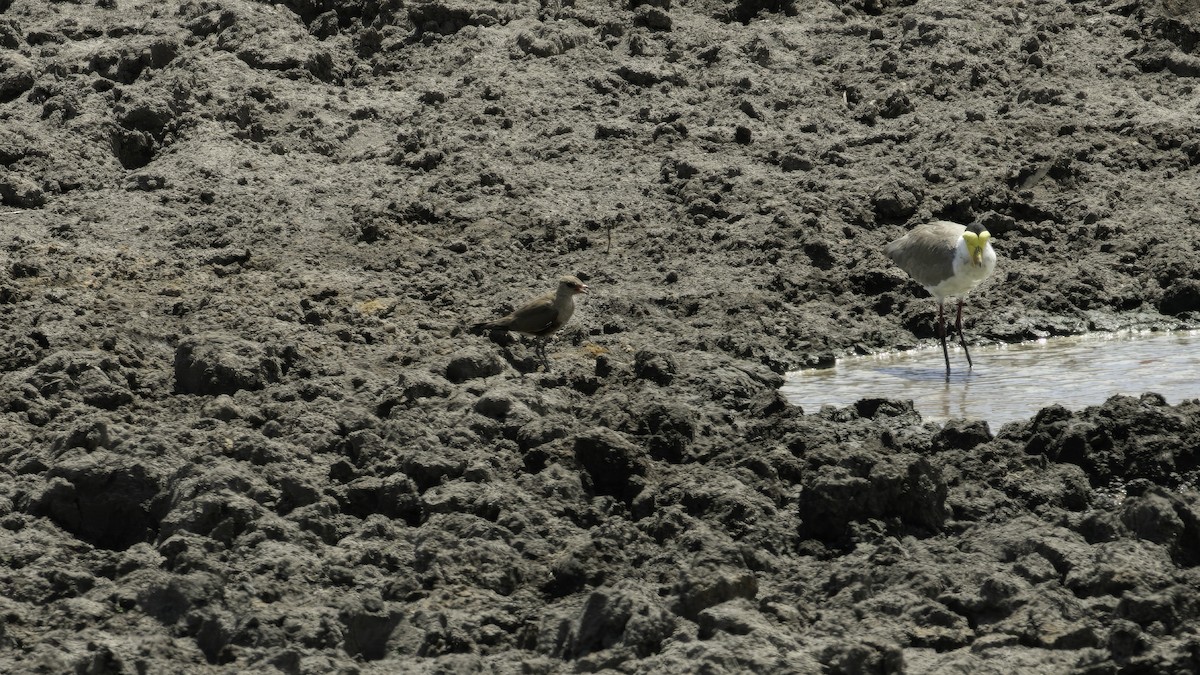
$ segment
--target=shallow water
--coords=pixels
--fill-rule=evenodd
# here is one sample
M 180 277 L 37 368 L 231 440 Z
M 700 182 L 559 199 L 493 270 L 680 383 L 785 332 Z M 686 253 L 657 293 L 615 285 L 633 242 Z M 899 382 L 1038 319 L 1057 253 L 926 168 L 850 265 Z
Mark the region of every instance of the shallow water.
M 1171 403 L 1200 397 L 1200 331 L 1102 333 L 986 348 L 976 347 L 971 350 L 974 367 L 968 370 L 963 350 L 952 345 L 950 356 L 952 372 L 947 380 L 941 346 L 910 351 L 840 359 L 833 368 L 792 371 L 781 389 L 790 402 L 801 406 L 806 413 L 816 412 L 824 405 L 845 406 L 864 398 L 911 399 L 924 419 L 939 422 L 954 418 L 985 419 L 994 432 L 1004 423 L 1030 419 L 1040 408 L 1057 403 L 1075 410 L 1101 403 L 1114 394 L 1160 393 Z

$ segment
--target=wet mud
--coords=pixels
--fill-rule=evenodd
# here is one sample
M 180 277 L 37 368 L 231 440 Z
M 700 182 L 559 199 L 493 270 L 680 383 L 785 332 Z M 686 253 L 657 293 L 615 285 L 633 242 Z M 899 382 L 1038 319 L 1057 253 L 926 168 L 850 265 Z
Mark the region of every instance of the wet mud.
M 180 0 L 0 0 L 0 610 L 0 669 L 9 672 L 444 672 L 1153 673 L 1199 671 L 1200 404 L 1126 395 L 1078 412 L 1054 405 L 993 435 L 978 419 L 929 424 L 906 402 L 874 398 L 822 413 L 788 405 L 778 390 L 786 370 L 830 364 L 837 356 L 927 345 L 934 339 L 934 303 L 879 251 L 913 224 L 935 218 L 985 222 L 1000 260 L 995 275 L 972 294 L 965 318 L 974 345 L 1137 326 L 1194 327 L 1200 304 L 1197 215 L 1200 5 L 1182 0 L 1062 2 L 722 1 Z M 465 330 L 549 289 L 566 273 L 592 287 L 548 349 L 549 373 L 526 340 Z

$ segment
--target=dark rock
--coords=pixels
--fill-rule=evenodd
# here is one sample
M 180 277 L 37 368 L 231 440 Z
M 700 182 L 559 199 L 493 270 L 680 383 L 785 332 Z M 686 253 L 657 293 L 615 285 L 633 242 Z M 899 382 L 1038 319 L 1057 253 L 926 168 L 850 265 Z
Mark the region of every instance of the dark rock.
M 402 613 L 396 609 L 360 607 L 356 609 L 344 609 L 340 615 L 345 637 L 344 648 L 347 654 L 361 658 L 366 661 L 380 660 L 387 655 L 388 638 L 400 622 Z
M 309 32 L 314 36 L 323 39 L 334 36 L 339 28 L 337 11 L 329 10 L 315 17 L 309 24 Z M 369 56 L 370 52 L 364 54 L 360 52 L 360 56 Z
M 1192 590 L 1179 586 L 1175 586 L 1151 593 L 1130 591 L 1123 594 L 1115 609 L 1116 616 L 1129 620 L 1142 627 L 1149 627 L 1156 624 L 1169 631 L 1174 631 L 1181 623 L 1184 617 L 1193 616 L 1200 607 Z
M 576 47 L 592 40 L 592 36 L 583 31 L 573 30 L 560 25 L 550 25 L 542 24 L 529 31 L 522 31 L 517 35 L 516 42 L 519 49 L 523 52 L 537 57 L 544 58 L 560 55 Z
M 673 22 L 670 15 L 662 8 L 649 5 L 640 5 L 635 9 L 634 16 L 634 21 L 635 25 L 643 26 L 651 30 L 660 31 L 671 31 L 673 26 Z
M 446 367 L 445 375 L 446 379 L 453 383 L 461 383 L 469 380 L 493 376 L 503 372 L 504 364 L 501 358 L 493 352 L 467 348 L 459 351 Z
M 871 419 L 902 416 L 907 415 L 915 415 L 916 411 L 911 400 L 902 401 L 878 398 L 861 399 L 854 404 L 854 411 L 862 418 Z
M 248 487 L 253 484 L 249 472 L 223 466 L 173 483 L 165 498 L 169 504 L 169 510 L 160 522 L 159 540 L 164 542 L 173 536 L 201 535 L 227 545 L 239 537 L 257 527 L 260 520 L 268 511 L 244 492 L 256 493 Z M 234 491 L 231 487 L 238 487 L 242 490 Z M 266 495 L 256 494 L 262 500 Z
M 673 380 L 677 372 L 677 368 L 674 358 L 670 355 L 646 349 L 641 349 L 634 356 L 634 372 L 637 377 L 649 380 L 663 386 L 669 385 Z
M 756 530 L 759 523 L 767 521 L 778 513 L 770 499 L 731 475 L 702 477 L 698 475 L 685 475 L 669 482 L 656 484 L 654 490 L 645 490 L 635 498 L 631 506 L 632 516 L 638 520 L 649 517 L 671 505 L 678 505 L 694 516 L 719 525 L 722 530 L 740 537 Z M 763 474 L 774 475 L 774 468 L 763 462 L 745 462 Z M 770 490 L 764 484 L 764 491 Z
M 44 192 L 36 183 L 22 176 L 10 172 L 0 177 L 0 202 L 5 204 L 22 208 L 37 208 L 43 205 L 46 201 Z
M 735 600 L 701 610 L 696 617 L 698 628 L 698 634 L 701 640 L 711 639 L 719 633 L 723 633 L 731 635 L 747 635 L 753 632 L 763 624 L 761 616 L 747 600 Z
M 1147 394 L 1141 397 L 1113 396 L 1099 407 L 1092 407 L 1077 415 L 1054 407 L 1043 409 L 1034 420 L 1026 447 L 1027 452 L 1047 455 L 1056 461 L 1077 464 L 1087 473 L 1094 486 L 1106 485 L 1116 478 L 1145 478 L 1161 484 L 1170 482 L 1180 467 L 1197 466 L 1199 457 L 1191 440 L 1200 436 L 1200 432 L 1191 420 L 1166 407 L 1159 396 Z
M 892 119 L 915 111 L 916 107 L 911 98 L 905 91 L 893 91 L 888 96 L 881 107 L 879 115 L 886 119 Z
M 678 601 L 677 613 L 691 620 L 695 620 L 701 611 L 737 598 L 754 600 L 758 592 L 758 583 L 753 573 L 747 570 L 721 569 L 704 566 L 691 569 L 677 585 Z
M 511 395 L 501 392 L 488 392 L 478 399 L 472 409 L 483 416 L 499 421 L 503 421 L 516 406 L 520 405 Z
M 138 169 L 148 165 L 154 158 L 157 147 L 154 137 L 148 132 L 129 129 L 114 129 L 112 134 L 109 138 L 109 143 L 113 149 L 113 154 L 123 167 L 130 169 Z M 157 179 L 147 174 L 140 174 L 140 180 L 131 181 L 130 185 L 145 191 L 155 190 L 164 186 L 151 184 Z
M 414 482 L 404 475 L 391 475 L 384 478 L 369 476 L 356 479 L 347 484 L 342 507 L 344 512 L 359 518 L 365 518 L 369 515 L 376 513 L 392 518 L 400 518 L 411 524 L 417 524 L 421 518 L 421 499 Z
M 396 385 L 385 392 L 376 408 L 376 415 L 382 418 L 387 418 L 391 413 L 392 409 L 398 406 L 407 407 L 427 398 L 444 398 L 450 395 L 452 389 L 449 383 L 441 377 L 429 373 L 417 371 L 401 373 Z
M 426 148 L 412 155 L 406 155 L 398 159 L 398 162 L 409 168 L 428 172 L 438 167 L 446 157 L 442 151 L 435 148 Z
M 1157 486 L 1150 486 L 1143 492 L 1128 497 L 1121 505 L 1117 513 L 1121 523 L 1137 537 L 1165 546 L 1179 564 L 1189 566 L 1200 563 L 1200 499 L 1193 494 L 1182 494 Z
M 996 236 L 1003 236 L 1011 232 L 1017 231 L 1017 224 L 1016 219 L 1009 215 L 998 213 L 994 211 L 989 211 L 979 216 L 976 220 L 986 228 L 991 235 Z
M 467 26 L 492 26 L 505 24 L 512 17 L 505 10 L 491 6 L 480 6 L 473 3 L 456 2 L 455 0 L 422 0 L 411 4 L 405 3 L 404 7 L 408 10 L 408 17 L 412 24 L 422 31 L 448 35 L 456 33 Z
M 115 380 L 110 378 L 100 371 L 92 371 L 82 378 L 79 387 L 79 392 L 83 401 L 89 405 L 106 410 L 114 410 L 133 401 L 133 396 L 128 387 L 128 383 L 119 379 Z
M 109 426 L 105 421 L 85 418 L 74 423 L 69 430 L 57 439 L 53 445 L 54 449 L 60 451 L 75 448 L 81 448 L 90 452 L 102 448 L 111 448 L 112 442 Z
M 258 34 L 250 34 L 227 41 L 225 46 L 247 65 L 258 70 L 307 73 L 324 83 L 335 79 L 334 62 L 331 54 L 305 32 L 288 35 L 292 31 L 271 31 Z
M 226 394 L 222 394 L 217 396 L 210 401 L 206 402 L 202 409 L 202 415 L 227 422 L 245 417 L 245 413 L 237 404 L 232 397 Z
M 0 102 L 11 101 L 32 88 L 36 79 L 36 74 L 32 62 L 19 54 L 11 52 L 0 55 Z
M 105 451 L 97 450 L 90 454 L 79 456 L 51 467 L 47 474 L 49 481 L 44 489 L 30 500 L 28 511 L 36 515 L 46 515 L 67 531 L 99 548 L 123 550 L 137 543 L 154 540 L 163 508 L 160 500 L 161 478 L 149 465 Z
M 717 18 L 729 22 L 739 22 L 743 24 L 748 24 L 762 12 L 770 12 L 783 14 L 787 16 L 795 16 L 798 12 L 795 0 L 736 0 L 728 4 Z
M 517 433 L 517 441 L 522 450 L 526 450 L 537 447 L 566 436 L 567 428 L 562 424 L 544 417 L 537 417 L 520 427 Z
M 26 379 L 27 383 L 36 389 L 40 395 L 48 398 L 76 396 L 88 405 L 111 411 L 133 401 L 130 385 L 135 379 L 130 376 L 131 369 L 121 366 L 121 360 L 103 351 L 88 350 L 70 351 L 65 350 L 54 352 L 38 362 Z M 108 444 L 108 432 L 103 421 L 95 425 L 81 422 L 69 433 L 75 437 L 59 447 L 96 447 Z
M 614 369 L 613 363 L 608 356 L 601 354 L 595 360 L 595 376 L 601 378 L 606 378 L 613 373 Z
M 646 438 L 646 442 L 653 457 L 670 462 L 677 462 L 681 461 L 688 447 L 695 438 L 696 428 L 695 413 L 688 407 L 680 404 L 662 403 L 654 403 L 640 417 L 638 433 Z
M 589 545 L 585 547 L 576 546 L 566 551 L 553 562 L 550 569 L 550 578 L 540 589 L 551 597 L 563 597 L 582 590 L 588 583 L 595 583 L 603 578 L 595 569 L 595 558 L 598 553 L 594 546 Z
M 574 443 L 574 457 L 587 473 L 594 494 L 610 495 L 628 501 L 638 493 L 642 486 L 641 478 L 646 472 L 646 461 L 641 450 L 616 432 L 602 427 L 597 427 L 576 436 Z
M 945 503 L 947 488 L 940 471 L 923 457 L 903 453 L 874 458 L 860 457 L 858 468 L 852 470 L 844 467 L 824 465 L 806 474 L 799 502 L 799 512 L 802 522 L 800 534 L 828 541 L 836 541 L 848 536 L 850 523 L 866 519 L 877 519 L 898 527 L 933 533 L 940 529 L 946 517 Z
M 230 394 L 240 390 L 256 390 L 264 388 L 269 383 L 278 382 L 282 374 L 282 362 L 260 344 L 227 335 L 211 334 L 184 339 L 176 349 L 175 358 L 175 389 L 177 393 L 209 395 Z
M 116 130 L 111 143 L 117 158 L 126 169 L 142 168 L 154 158 L 154 143 L 152 137 L 145 132 Z M 171 186 L 167 177 L 156 172 L 143 171 L 128 176 L 125 182 L 125 189 L 129 191 L 143 191 L 148 192 L 165 189 Z
M 1031 588 L 1030 584 L 1021 578 L 1013 574 L 1001 572 L 994 574 L 983 580 L 979 593 L 981 601 L 979 610 L 983 613 L 993 613 L 1007 616 L 1027 601 L 1023 596 L 1029 592 Z
M 590 595 L 581 615 L 558 646 L 555 655 L 567 659 L 574 659 L 603 650 L 617 647 L 629 649 L 633 656 L 642 658 L 659 652 L 664 640 L 674 633 L 678 620 L 660 607 L 656 599 L 631 586 L 599 589 Z
M 919 190 L 903 185 L 892 184 L 880 188 L 873 194 L 871 199 L 876 221 L 883 223 L 903 223 L 913 216 L 921 204 L 923 196 Z
M 166 626 L 173 626 L 193 608 L 207 604 L 214 598 L 220 598 L 222 591 L 222 584 L 219 578 L 211 574 L 200 572 L 184 574 L 168 574 L 159 572 L 154 574 L 137 595 L 137 603 L 140 609 Z
M 372 28 L 367 28 L 354 36 L 353 43 L 353 47 L 356 55 L 363 59 L 367 59 L 381 51 L 384 43 L 384 35 L 379 31 Z
M 1048 468 L 1029 471 L 1014 475 L 1006 483 L 1006 492 L 1014 498 L 1021 500 L 1029 509 L 1036 509 L 1045 505 L 1050 505 L 1075 511 L 1082 511 L 1090 506 L 1092 497 L 1090 482 L 1082 469 L 1071 464 L 1053 464 Z
M 1030 552 L 1015 562 L 1013 568 L 1014 572 L 1032 584 L 1036 584 L 1058 578 L 1059 574 L 1050 561 L 1040 554 L 1035 552 Z
M 875 640 L 868 640 L 859 642 L 847 641 L 821 650 L 818 658 L 828 668 L 828 672 L 841 675 L 847 675 L 861 673 L 869 673 L 881 675 L 900 675 L 907 672 L 902 649 L 898 645 Z
M 1156 490 L 1152 492 L 1127 499 L 1120 507 L 1120 518 L 1124 525 L 1138 537 L 1161 544 L 1173 544 L 1185 529 L 1184 523 L 1176 512 L 1175 506 L 1167 495 Z
M 401 470 L 416 483 L 419 491 L 423 491 L 444 481 L 462 476 L 466 468 L 466 461 L 458 457 L 450 456 L 444 453 L 419 450 L 413 450 L 402 453 L 399 459 Z
M 812 159 L 798 152 L 789 152 L 782 155 L 780 159 L 780 165 L 784 172 L 801 171 L 809 171 L 814 167 L 814 163 Z
M 1200 310 L 1200 280 L 1190 279 L 1183 279 L 1174 282 L 1164 290 L 1162 297 L 1158 304 L 1159 311 L 1167 315 L 1175 315 L 1185 312 L 1192 312 Z
M 221 495 L 198 497 L 184 509 L 173 511 L 165 518 L 162 524 L 164 534 L 173 534 L 180 531 L 204 535 L 227 546 L 236 539 L 251 530 L 264 514 L 264 510 L 258 505 L 246 500 L 231 500 Z
M 277 512 L 285 514 L 296 508 L 316 503 L 321 500 L 322 495 L 314 485 L 307 481 L 291 476 L 286 476 L 279 482 L 282 494 L 277 506 Z
M 987 423 L 982 420 L 949 420 L 935 436 L 932 441 L 933 448 L 938 451 L 955 450 L 970 450 L 989 441 L 993 438 Z
M 1113 541 L 1123 536 L 1127 536 L 1128 531 L 1122 524 L 1118 515 L 1112 512 L 1096 510 L 1086 515 L 1075 529 L 1091 543 Z
M 419 100 L 426 105 L 432 105 L 444 103 L 448 98 L 445 92 L 437 90 L 427 90 L 419 96 Z
M 1118 620 L 1109 630 L 1107 641 L 1107 647 L 1112 658 L 1119 661 L 1125 660 L 1143 653 L 1149 648 L 1149 640 L 1138 625 L 1130 621 Z
M 195 632 L 196 644 L 209 664 L 218 665 L 230 663 L 236 658 L 231 648 L 233 639 L 238 632 L 237 621 L 229 612 L 211 608 L 203 608 L 191 619 L 196 627 Z
M 505 596 L 510 595 L 530 581 L 535 570 L 512 545 L 505 541 L 507 531 L 500 525 L 492 523 L 471 514 L 453 512 L 432 515 L 413 537 L 415 544 L 412 567 L 421 583 L 429 587 L 446 584 L 463 584 Z M 541 574 L 544 570 L 539 567 L 536 574 Z
M 614 124 L 602 123 L 595 126 L 594 138 L 598 140 L 602 140 L 626 138 L 632 137 L 634 133 L 633 129 L 627 125 L 621 124 Z
M 108 79 L 125 84 L 130 84 L 136 81 L 147 68 L 161 68 L 171 62 L 179 53 L 180 45 L 175 39 L 163 37 L 156 37 L 148 40 L 135 40 L 111 43 L 111 48 L 96 51 L 91 55 L 87 66 L 88 70 Z
M 13 50 L 17 49 L 22 42 L 22 31 L 20 25 L 15 19 L 5 18 L 0 18 L 0 47 Z M 0 0 L 0 12 L 6 9 L 6 5 L 12 2 L 9 0 Z
M 420 495 L 420 503 L 425 514 L 452 513 L 468 513 L 491 522 L 497 522 L 502 514 L 513 510 L 508 495 L 497 491 L 485 484 L 466 481 L 455 481 L 432 487 Z

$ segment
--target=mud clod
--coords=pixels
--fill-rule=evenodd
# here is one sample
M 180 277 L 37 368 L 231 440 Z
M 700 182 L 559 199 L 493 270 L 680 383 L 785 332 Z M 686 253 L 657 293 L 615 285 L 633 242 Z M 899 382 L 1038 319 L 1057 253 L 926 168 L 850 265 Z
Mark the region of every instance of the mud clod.
M 206 395 L 231 394 L 241 390 L 260 390 L 269 383 L 278 381 L 281 374 L 281 363 L 276 359 L 271 357 L 263 347 L 247 340 L 223 335 L 207 335 L 187 339 L 180 344 L 175 353 L 175 388 L 177 393 Z

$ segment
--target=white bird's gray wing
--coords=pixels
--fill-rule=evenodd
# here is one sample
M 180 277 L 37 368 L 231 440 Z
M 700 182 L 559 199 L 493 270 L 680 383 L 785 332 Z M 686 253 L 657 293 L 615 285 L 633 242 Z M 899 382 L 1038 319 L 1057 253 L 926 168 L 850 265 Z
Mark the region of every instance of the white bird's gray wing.
M 919 226 L 900 238 L 886 245 L 883 250 L 885 254 L 899 267 L 907 273 L 918 283 L 926 287 L 932 287 L 953 276 L 953 260 L 958 241 L 966 226 L 947 221 L 937 221 Z

